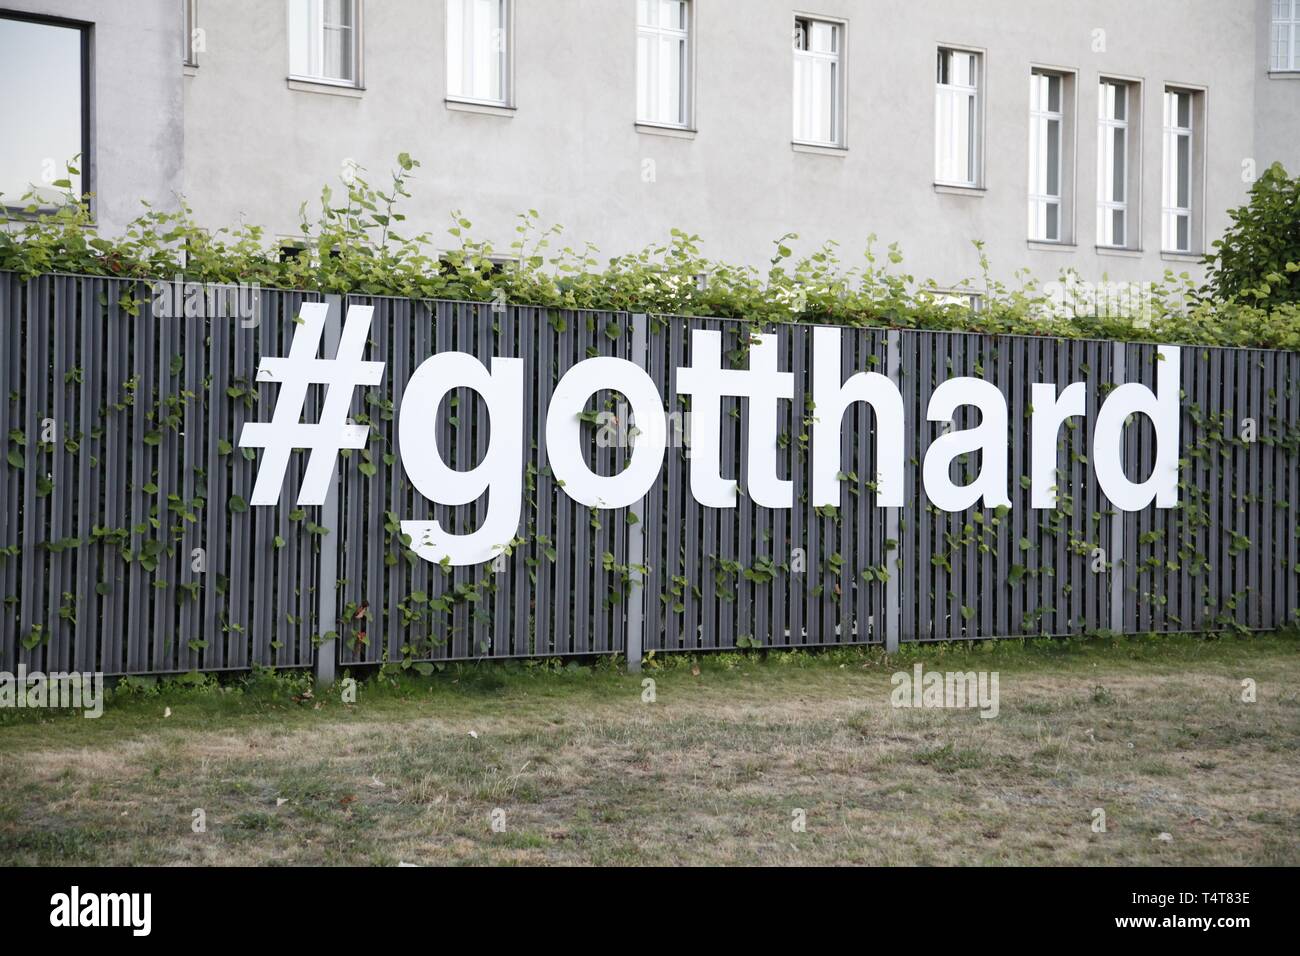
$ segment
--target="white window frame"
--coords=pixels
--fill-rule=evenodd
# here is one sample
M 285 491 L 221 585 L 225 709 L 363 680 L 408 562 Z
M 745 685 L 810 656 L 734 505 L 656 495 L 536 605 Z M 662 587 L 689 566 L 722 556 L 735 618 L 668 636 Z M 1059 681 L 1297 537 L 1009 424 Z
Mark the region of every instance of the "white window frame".
M 79 172 L 74 179 L 72 190 L 79 200 L 87 204 L 93 217 L 97 215 L 97 180 L 95 164 L 93 160 L 95 139 L 92 117 L 93 104 L 92 95 L 93 71 L 92 46 L 92 26 L 83 22 L 68 20 L 43 14 L 3 10 L 0 14 L 0 21 L 12 21 L 39 26 L 72 30 L 77 34 L 79 43 L 78 64 L 79 101 L 77 118 L 79 136 L 77 157 L 53 157 L 58 164 L 73 159 Z M 22 198 L 26 190 L 36 184 L 29 180 L 17 194 L 0 194 L 0 207 L 15 217 L 24 219 L 27 215 L 27 208 L 34 202 Z M 58 208 L 61 203 L 47 200 L 38 194 L 34 203 L 40 213 Z M 59 178 L 64 177 L 64 168 L 55 167 Z
M 1199 214 L 1200 150 L 1203 122 L 1203 90 L 1170 84 L 1163 91 L 1163 140 L 1161 246 L 1162 252 L 1180 255 L 1190 255 L 1199 252 L 1198 232 Z M 1187 141 L 1187 162 L 1186 206 L 1178 203 L 1181 182 L 1178 167 L 1179 142 Z M 1188 97 L 1188 125 L 1179 124 L 1177 106 L 1180 95 Z M 1178 221 L 1185 218 L 1187 222 L 1187 245 L 1178 245 Z
M 695 4 L 692 0 L 638 0 L 636 5 L 637 21 L 637 98 L 636 121 L 638 125 L 671 129 L 694 130 L 694 26 Z M 681 53 L 678 65 L 679 99 L 676 119 L 665 119 L 660 110 L 658 115 L 646 115 L 641 111 L 642 89 L 647 87 L 652 94 L 658 91 L 662 65 L 656 52 L 652 62 L 643 61 L 641 40 L 659 41 L 670 40 L 680 44 Z M 685 27 L 677 28 L 643 23 L 641 19 L 642 1 L 655 8 L 669 2 L 683 2 Z
M 970 190 L 984 189 L 984 102 L 985 52 L 979 49 L 942 43 L 937 49 L 935 88 L 935 185 Z M 943 128 L 946 99 L 964 102 L 966 108 L 960 111 L 968 117 L 970 125 L 967 131 L 967 175 L 961 178 L 945 174 L 951 169 L 956 169 L 955 155 L 945 155 L 944 146 L 951 138 Z M 954 55 L 972 57 L 971 71 L 964 82 L 954 83 L 952 73 Z M 947 57 L 948 82 L 942 82 L 939 63 L 943 57 Z M 957 116 L 956 108 L 946 111 L 949 117 Z
M 289 80 L 315 84 L 361 89 L 363 85 L 362 58 L 363 47 L 362 34 L 363 0 L 348 0 L 352 5 L 352 23 L 350 39 L 353 77 L 341 78 L 325 76 L 323 72 L 315 73 L 294 71 L 292 62 L 293 0 L 286 2 L 286 15 L 289 33 L 290 55 Z M 318 63 L 323 63 L 325 34 L 328 28 L 324 19 L 324 0 L 309 0 L 316 9 L 315 20 L 320 26 L 311 38 L 312 55 Z
M 1030 75 L 1030 140 L 1029 149 L 1028 236 L 1031 241 L 1066 244 L 1069 239 L 1068 174 L 1069 168 L 1068 155 L 1071 139 L 1067 125 L 1069 113 L 1069 99 L 1072 89 L 1071 77 L 1064 72 L 1042 68 L 1033 68 Z M 1056 194 L 1048 191 L 1049 170 L 1047 164 L 1050 129 L 1054 121 L 1056 125 Z M 1058 85 L 1058 109 L 1052 110 L 1050 104 L 1050 85 L 1054 79 Z M 1047 211 L 1054 206 L 1056 211 L 1056 235 L 1049 235 Z
M 194 35 L 197 24 L 197 0 L 181 0 L 183 8 L 182 65 L 188 67 L 197 67 L 198 63 L 194 43 Z
M 451 104 L 467 104 L 484 107 L 489 111 L 514 109 L 514 0 L 495 0 L 500 6 L 499 17 L 503 34 L 501 48 L 498 52 L 500 98 L 480 97 L 457 91 L 457 84 L 452 75 L 453 60 L 451 55 L 453 39 L 451 31 L 452 4 L 459 4 L 463 7 L 475 0 L 447 0 L 447 8 L 444 20 L 446 68 L 446 103 Z M 466 56 L 463 34 L 460 39 L 462 63 Z
M 1300 72 L 1300 0 L 1270 0 L 1271 18 L 1269 42 L 1270 46 L 1270 73 L 1287 73 Z
M 1101 249 L 1135 249 L 1139 248 L 1140 218 L 1142 84 L 1138 81 L 1122 77 L 1101 76 L 1098 83 L 1098 158 L 1096 244 Z M 1124 138 L 1124 169 L 1122 179 L 1122 199 L 1115 199 L 1114 141 L 1121 130 Z M 1124 119 L 1116 119 L 1109 109 L 1107 87 L 1113 87 L 1124 96 Z M 1115 242 L 1114 214 L 1122 214 L 1123 231 L 1122 242 Z
M 795 145 L 835 150 L 846 149 L 847 55 L 847 20 L 820 15 L 795 12 L 792 36 L 792 141 Z M 802 115 L 796 79 L 801 61 L 831 63 L 833 74 L 831 114 L 832 136 L 829 140 L 810 139 L 799 136 L 800 119 Z M 831 27 L 835 36 L 835 52 L 817 52 L 799 49 L 800 25 L 804 20 Z

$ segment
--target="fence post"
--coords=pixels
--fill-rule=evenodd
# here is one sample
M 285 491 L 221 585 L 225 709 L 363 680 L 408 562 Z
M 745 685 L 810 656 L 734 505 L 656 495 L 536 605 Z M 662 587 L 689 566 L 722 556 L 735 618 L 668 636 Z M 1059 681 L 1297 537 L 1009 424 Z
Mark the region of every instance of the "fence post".
M 892 507 L 885 510 L 886 540 L 895 542 L 895 548 L 891 553 L 886 546 L 885 561 L 888 576 L 885 583 L 885 609 L 884 632 L 886 653 L 891 654 L 898 652 L 901 626 L 899 562 L 898 558 L 902 553 L 900 537 L 901 509 Z M 886 363 L 886 375 L 901 389 L 901 333 L 897 330 L 891 330 L 886 333 L 887 348 Z M 893 566 L 889 567 L 891 555 L 893 559 Z
M 1124 596 L 1124 571 L 1121 566 L 1124 549 L 1124 537 L 1125 513 L 1110 503 L 1114 511 L 1110 523 L 1111 527 L 1109 561 L 1110 609 L 1109 624 L 1111 632 L 1120 633 L 1124 630 L 1123 600 Z M 1124 383 L 1126 375 L 1126 345 L 1121 342 L 1114 342 L 1112 346 L 1112 382 L 1117 386 Z
M 644 564 L 644 540 L 645 498 L 630 505 L 629 512 L 635 519 L 631 524 L 626 525 L 628 537 L 627 546 L 629 573 L 629 594 L 626 606 L 626 665 L 629 673 L 639 673 L 641 669 L 644 615 L 644 573 L 636 570 L 637 566 Z M 630 351 L 630 362 L 644 370 L 648 363 L 648 345 L 647 316 L 643 313 L 631 314 L 632 332 Z
M 322 508 L 319 524 L 328 532 L 320 537 L 321 547 L 316 586 L 318 605 L 317 633 L 322 636 L 337 631 L 337 568 L 339 541 L 339 467 L 336 460 L 334 475 Z M 324 300 L 329 307 L 323 333 L 322 356 L 337 355 L 341 335 L 342 315 L 342 297 L 338 295 L 325 295 Z M 335 682 L 338 639 L 334 637 L 320 642 L 316 649 L 314 667 L 316 684 L 322 687 L 331 685 Z

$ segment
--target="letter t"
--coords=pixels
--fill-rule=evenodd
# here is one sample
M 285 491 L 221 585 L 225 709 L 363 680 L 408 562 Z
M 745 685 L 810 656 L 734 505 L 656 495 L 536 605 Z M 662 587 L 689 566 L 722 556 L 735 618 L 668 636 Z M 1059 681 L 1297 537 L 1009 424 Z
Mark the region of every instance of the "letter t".
M 736 481 L 722 478 L 720 471 L 721 398 L 726 397 L 749 398 L 748 475 L 750 496 L 760 507 L 788 509 L 793 506 L 793 482 L 776 477 L 776 419 L 778 399 L 793 399 L 793 374 L 777 370 L 778 347 L 775 334 L 757 335 L 750 350 L 750 369 L 722 369 L 721 332 L 696 329 L 692 334 L 691 366 L 677 368 L 676 392 L 692 396 L 690 433 L 692 437 L 690 479 L 692 495 L 705 507 L 732 508 L 736 506 Z

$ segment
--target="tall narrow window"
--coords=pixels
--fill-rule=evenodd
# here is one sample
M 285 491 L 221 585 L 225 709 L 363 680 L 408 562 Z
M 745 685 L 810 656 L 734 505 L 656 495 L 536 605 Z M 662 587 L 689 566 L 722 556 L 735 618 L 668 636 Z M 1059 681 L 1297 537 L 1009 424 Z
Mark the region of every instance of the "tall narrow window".
M 0 15 L 0 120 L 0 206 L 24 207 L 33 202 L 46 208 L 60 203 L 67 192 L 79 197 L 91 188 L 79 172 L 67 172 L 69 163 L 75 171 L 86 169 L 89 128 L 86 99 L 88 27 L 17 16 Z
M 1131 139 L 1131 115 L 1136 108 L 1135 86 L 1129 83 L 1103 79 L 1099 85 L 1098 178 L 1097 211 L 1097 243 L 1102 246 L 1127 247 L 1131 244 L 1129 181 L 1135 179 L 1130 168 L 1130 156 L 1135 155 Z
M 511 95 L 509 71 L 509 0 L 447 0 L 447 48 L 448 94 L 450 98 L 501 106 L 509 105 Z
M 1065 81 L 1063 75 L 1033 71 L 1030 81 L 1029 213 L 1029 237 L 1036 240 L 1061 242 L 1063 226 L 1063 191 L 1064 173 Z
M 290 70 L 294 78 L 345 85 L 359 85 L 358 0 L 289 0 Z
M 687 128 L 690 124 L 690 6 L 687 0 L 638 0 L 637 67 L 637 118 L 639 122 Z
M 1164 96 L 1163 197 L 1162 249 L 1174 252 L 1193 252 L 1194 184 L 1196 129 L 1196 93 L 1187 90 L 1167 89 Z
M 839 147 L 844 145 L 843 129 L 844 85 L 843 64 L 844 24 L 799 17 L 794 20 L 794 119 L 793 138 L 797 143 Z
M 187 66 L 197 66 L 196 32 L 197 10 L 196 12 L 197 0 L 181 0 L 183 11 L 182 63 Z
M 943 184 L 974 187 L 980 183 L 980 153 L 979 130 L 981 108 L 980 97 L 980 55 L 974 52 L 940 49 L 938 53 L 936 96 L 936 182 Z
M 1271 49 L 1271 70 L 1275 72 L 1285 72 L 1300 71 L 1300 0 L 1272 0 Z

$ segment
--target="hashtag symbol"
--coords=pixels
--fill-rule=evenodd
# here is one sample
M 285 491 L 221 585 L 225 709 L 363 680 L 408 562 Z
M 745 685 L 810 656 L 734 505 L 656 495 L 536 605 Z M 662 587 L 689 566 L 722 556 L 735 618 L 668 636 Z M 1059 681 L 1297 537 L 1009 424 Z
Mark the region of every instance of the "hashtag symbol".
M 281 384 L 270 422 L 245 423 L 240 437 L 239 446 L 265 449 L 250 503 L 255 506 L 277 505 L 292 451 L 305 448 L 311 454 L 297 501 L 298 506 L 323 505 L 328 493 L 339 450 L 364 448 L 368 435 L 368 427 L 348 424 L 348 413 L 355 387 L 379 385 L 386 363 L 361 361 L 371 325 L 374 308 L 367 306 L 349 307 L 335 359 L 318 358 L 328 311 L 326 303 L 305 303 L 301 307 L 288 357 L 262 358 L 256 380 Z M 326 385 L 326 394 L 318 424 L 301 422 L 309 384 Z

